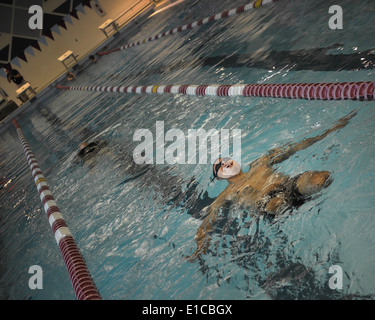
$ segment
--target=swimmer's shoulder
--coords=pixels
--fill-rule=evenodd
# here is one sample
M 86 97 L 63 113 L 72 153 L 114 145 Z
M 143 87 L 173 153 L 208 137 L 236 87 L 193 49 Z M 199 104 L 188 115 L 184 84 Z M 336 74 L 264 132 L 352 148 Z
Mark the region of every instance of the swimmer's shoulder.
M 248 164 L 250 168 L 250 170 L 254 169 L 261 166 L 263 167 L 266 166 L 270 166 L 271 160 L 271 159 L 268 155 L 264 155 L 259 158 L 253 161 Z

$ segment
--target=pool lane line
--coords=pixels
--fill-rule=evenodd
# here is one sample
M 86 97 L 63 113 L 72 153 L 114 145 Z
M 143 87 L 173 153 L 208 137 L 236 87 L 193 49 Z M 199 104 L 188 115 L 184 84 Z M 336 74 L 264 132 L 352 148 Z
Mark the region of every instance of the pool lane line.
M 62 216 L 38 163 L 17 121 L 13 118 L 12 120 L 23 147 L 24 152 L 31 171 L 42 203 L 50 224 L 51 228 L 54 233 L 55 239 L 60 249 L 72 283 L 76 296 L 78 300 L 100 300 L 102 299 L 93 281 L 85 262 L 65 221 Z
M 175 34 L 179 32 L 191 29 L 206 24 L 210 22 L 219 20 L 248 11 L 252 9 L 257 8 L 280 0 L 258 0 L 253 3 L 247 4 L 230 10 L 226 10 L 218 14 L 210 16 L 176 28 L 170 30 L 153 36 L 148 38 L 131 43 L 126 45 L 103 52 L 97 53 L 100 56 L 127 49 L 131 47 L 137 46 L 152 41 L 156 40 L 169 35 Z
M 121 93 L 136 94 L 163 94 L 167 93 L 172 94 L 182 94 L 200 96 L 224 96 L 235 97 L 239 96 L 248 97 L 266 97 L 296 99 L 319 100 L 351 100 L 366 101 L 375 100 L 375 82 L 349 82 L 327 83 L 301 83 L 279 84 L 258 84 L 236 85 L 161 85 L 139 86 L 63 86 L 57 85 L 56 88 L 62 90 L 71 90 Z

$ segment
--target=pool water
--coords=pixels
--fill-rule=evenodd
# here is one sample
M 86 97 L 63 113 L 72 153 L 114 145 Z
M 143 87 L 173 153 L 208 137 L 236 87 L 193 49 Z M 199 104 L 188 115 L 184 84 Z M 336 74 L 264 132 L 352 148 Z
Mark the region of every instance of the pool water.
M 375 130 L 374 102 L 344 101 L 316 101 L 261 98 L 200 97 L 181 95 L 141 95 L 57 90 L 52 87 L 45 98 L 36 101 L 17 118 L 24 134 L 36 157 L 62 213 L 81 251 L 101 295 L 105 299 L 372 299 L 375 293 L 375 222 L 374 218 Z M 375 57 L 374 2 L 369 0 L 360 2 L 340 1 L 344 16 L 343 30 L 331 30 L 328 25 L 330 7 L 335 1 L 280 1 L 276 3 L 119 52 L 100 57 L 98 63 L 81 72 L 71 85 L 109 85 L 226 84 L 373 81 Z M 233 205 L 223 210 L 215 227 L 208 252 L 193 263 L 183 258 L 193 253 L 196 245 L 194 237 L 202 221 L 204 210 L 226 187 L 226 181 L 212 181 L 211 164 L 160 164 L 141 166 L 134 164 L 133 152 L 139 143 L 132 138 L 137 129 L 149 129 L 155 140 L 156 121 L 164 121 L 165 131 L 176 127 L 186 134 L 189 129 L 241 130 L 241 162 L 245 172 L 247 164 L 273 148 L 319 134 L 353 110 L 358 112 L 348 125 L 278 165 L 276 169 L 292 176 L 310 170 L 327 170 L 332 173 L 333 183 L 303 205 L 273 219 Z M 2 182 L 0 193 L 0 299 L 75 299 L 71 283 L 39 198 L 14 126 L 10 122 L 0 134 L 0 174 Z M 139 40 L 244 4 L 244 1 L 186 1 L 149 18 L 134 31 L 117 38 L 112 47 Z M 101 140 L 109 143 L 89 166 L 72 164 L 80 141 Z M 40 265 L 43 271 L 43 290 L 30 290 L 28 283 L 31 276 L 28 272 L 31 265 Z M 343 269 L 342 289 L 331 289 L 329 267 L 337 265 Z

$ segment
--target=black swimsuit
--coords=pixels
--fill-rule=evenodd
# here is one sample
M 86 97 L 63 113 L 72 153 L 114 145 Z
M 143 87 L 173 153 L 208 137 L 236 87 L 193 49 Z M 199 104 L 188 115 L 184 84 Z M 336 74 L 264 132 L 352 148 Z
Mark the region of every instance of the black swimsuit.
M 268 213 L 265 209 L 269 202 L 274 198 L 279 196 L 283 196 L 285 203 L 288 208 L 294 207 L 298 207 L 305 203 L 308 199 L 299 192 L 296 186 L 296 184 L 301 174 L 289 179 L 285 184 L 277 186 L 274 190 L 270 191 L 262 200 L 258 201 L 257 205 L 259 211 L 263 213 Z

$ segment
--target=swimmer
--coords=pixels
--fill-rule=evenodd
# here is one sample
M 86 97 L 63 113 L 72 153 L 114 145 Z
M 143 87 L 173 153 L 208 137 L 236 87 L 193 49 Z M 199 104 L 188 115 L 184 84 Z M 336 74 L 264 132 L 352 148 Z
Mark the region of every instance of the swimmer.
M 89 162 L 95 158 L 95 157 L 102 149 L 104 147 L 108 144 L 107 143 L 103 141 L 94 141 L 92 142 L 82 142 L 79 146 L 79 150 L 77 153 L 73 162 L 79 164 L 77 163 L 82 163 Z
M 213 166 L 213 173 L 215 178 L 228 180 L 228 184 L 226 188 L 215 200 L 208 208 L 208 214 L 196 234 L 195 239 L 197 243 L 197 250 L 188 258 L 191 262 L 202 254 L 206 253 L 210 240 L 210 233 L 214 230 L 212 226 L 217 219 L 220 208 L 224 207 L 226 203 L 233 203 L 243 207 L 249 208 L 260 214 L 267 214 L 273 216 L 280 214 L 291 208 L 300 206 L 314 195 L 327 186 L 332 182 L 330 171 L 307 171 L 294 177 L 290 177 L 284 174 L 276 172 L 273 166 L 286 160 L 298 151 L 305 149 L 324 138 L 330 133 L 346 126 L 351 118 L 355 116 L 357 112 L 352 112 L 339 120 L 332 128 L 328 129 L 318 136 L 306 139 L 296 143 L 289 143 L 276 149 L 271 150 L 266 154 L 251 163 L 249 172 L 243 172 L 238 162 L 230 158 L 220 158 L 216 160 Z
M 26 82 L 23 77 L 19 72 L 19 71 L 15 69 L 9 70 L 5 68 L 2 69 L 6 72 L 7 78 L 9 83 L 12 81 L 19 87 L 23 86 Z

